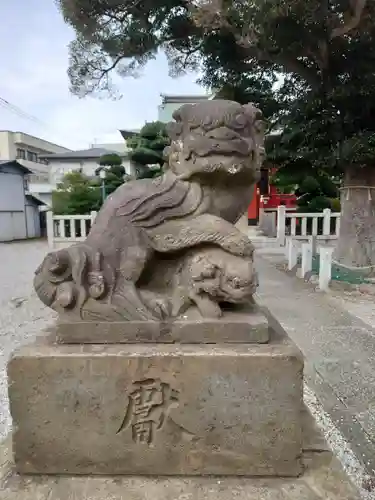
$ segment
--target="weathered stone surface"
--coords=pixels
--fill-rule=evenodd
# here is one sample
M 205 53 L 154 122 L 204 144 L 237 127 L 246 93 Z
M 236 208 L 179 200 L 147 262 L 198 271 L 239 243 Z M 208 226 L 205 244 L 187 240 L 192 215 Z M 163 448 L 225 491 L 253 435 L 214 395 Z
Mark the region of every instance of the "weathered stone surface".
M 252 311 L 247 309 L 241 313 L 228 311 L 222 319 L 216 320 L 203 319 L 194 314 L 195 310 L 190 310 L 184 320 L 172 322 L 142 321 L 114 322 L 92 322 L 58 323 L 56 330 L 57 341 L 61 343 L 75 344 L 95 343 L 100 344 L 150 342 L 172 343 L 176 342 L 187 343 L 205 343 L 209 344 L 224 343 L 266 343 L 269 339 L 268 321 L 263 313 L 259 309 Z
M 294 478 L 194 477 L 175 477 L 89 476 L 20 476 L 14 472 L 13 464 L 9 461 L 3 468 L 5 480 L 0 484 L 3 497 L 7 500 L 141 500 L 149 499 L 156 500 L 230 500 L 234 499 L 239 500 L 360 500 L 367 497 L 361 496 L 345 474 L 338 460 L 329 452 L 313 453 L 304 459 L 305 472 L 302 477 Z
M 167 160 L 163 175 L 157 178 L 126 182 L 106 199 L 86 239 L 70 247 L 48 254 L 35 272 L 34 285 L 38 296 L 45 304 L 58 312 L 63 321 L 163 321 L 177 317 L 192 306 L 197 307 L 204 318 L 218 318 L 222 315 L 221 303 L 247 304 L 256 290 L 258 279 L 253 264 L 254 247 L 246 235 L 234 226 L 247 208 L 254 184 L 258 181 L 264 154 L 264 127 L 260 110 L 251 104 L 243 105 L 233 101 L 215 99 L 192 105 L 184 105 L 173 113 L 174 122 L 167 127 L 171 142 L 165 152 Z
M 290 478 L 192 477 L 173 477 L 85 476 L 22 476 L 16 473 L 13 464 L 11 438 L 0 444 L 0 490 L 5 500 L 139 500 L 143 499 L 162 500 L 227 500 L 231 499 L 242 500 L 359 500 L 369 493 L 367 491 L 362 497 L 345 474 L 340 464 L 328 449 L 324 439 L 317 429 L 311 416 L 307 411 L 303 411 L 303 432 L 304 450 L 309 450 L 303 454 L 304 473 L 298 478 Z M 321 443 L 317 448 L 316 443 Z M 322 449 L 327 451 L 316 451 Z M 357 482 L 361 479 L 355 478 Z
M 301 472 L 300 458 L 302 447 L 301 441 L 302 377 L 303 363 L 300 353 L 287 338 L 272 338 L 267 345 L 213 345 L 126 344 L 114 346 L 94 345 L 78 346 L 38 344 L 24 347 L 14 354 L 8 365 L 10 407 L 14 424 L 14 451 L 17 470 L 22 473 L 121 474 L 172 475 L 261 475 L 294 476 Z

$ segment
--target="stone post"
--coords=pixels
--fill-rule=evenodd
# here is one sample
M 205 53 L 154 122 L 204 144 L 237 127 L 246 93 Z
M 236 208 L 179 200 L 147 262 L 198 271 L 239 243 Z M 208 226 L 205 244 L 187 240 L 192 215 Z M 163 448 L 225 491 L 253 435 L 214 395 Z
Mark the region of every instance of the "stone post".
M 278 243 L 280 246 L 284 246 L 285 244 L 286 218 L 286 208 L 284 205 L 280 205 L 277 210 L 277 237 Z
M 319 290 L 324 291 L 329 291 L 329 285 L 331 280 L 332 260 L 332 256 L 334 249 L 333 247 L 320 247 L 320 256 L 319 279 Z
M 313 235 L 311 235 L 310 237 L 309 235 L 308 243 L 310 244 L 313 257 L 317 252 L 317 237 Z
M 290 239 L 289 237 L 288 254 L 288 263 L 287 267 L 288 271 L 291 271 L 295 269 L 297 265 L 299 252 L 299 242 L 291 237 Z
M 53 212 L 49 209 L 46 214 L 46 221 L 47 237 L 48 247 L 53 250 L 54 244 L 54 231 Z
M 313 255 L 312 250 L 312 246 L 310 242 L 306 242 L 308 243 L 302 243 L 301 249 L 302 257 L 301 267 L 299 270 L 299 275 L 302 279 L 306 279 L 307 278 L 309 273 L 311 273 L 312 267 L 312 257 Z
M 323 235 L 325 236 L 329 236 L 331 231 L 331 210 L 328 208 L 324 209 L 323 212 L 324 216 L 323 221 Z
M 277 213 L 278 212 L 274 211 L 269 214 L 270 220 L 270 231 L 269 236 L 274 237 L 277 235 L 277 223 L 276 221 L 277 217 Z
M 91 211 L 90 215 L 91 217 L 91 226 L 93 225 L 97 216 L 97 213 L 99 212 L 95 211 Z

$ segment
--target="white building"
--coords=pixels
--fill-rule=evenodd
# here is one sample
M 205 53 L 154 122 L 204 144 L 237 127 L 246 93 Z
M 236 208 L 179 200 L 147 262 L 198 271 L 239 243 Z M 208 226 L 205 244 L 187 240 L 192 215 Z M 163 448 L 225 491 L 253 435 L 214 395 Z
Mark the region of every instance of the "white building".
M 49 183 L 49 168 L 46 161 L 43 157 L 43 155 L 69 152 L 69 149 L 33 136 L 17 131 L 0 131 L 0 161 L 13 161 L 17 160 L 18 163 L 30 170 L 29 179 L 29 191 L 45 203 L 49 203 L 51 190 Z
M 133 172 L 131 164 L 128 154 L 125 150 L 126 147 L 124 143 L 122 152 L 118 150 L 116 151 L 107 149 L 100 147 L 96 147 L 84 150 L 72 151 L 54 154 L 44 155 L 41 157 L 48 162 L 49 174 L 49 181 L 52 191 L 62 179 L 65 174 L 75 171 L 78 171 L 89 177 L 94 177 L 98 168 L 100 159 L 103 155 L 112 154 L 118 154 L 123 160 L 122 164 L 124 167 L 127 174 L 132 176 Z
M 173 120 L 172 115 L 175 110 L 179 109 L 182 105 L 187 104 L 195 104 L 203 101 L 210 100 L 214 98 L 214 94 L 206 95 L 173 95 L 161 94 L 162 101 L 158 108 L 158 120 L 162 122 L 166 123 Z
M 96 148 L 105 149 L 117 154 L 121 156 L 125 153 L 129 151 L 129 149 L 126 144 L 127 143 L 123 141 L 120 143 L 95 143 L 90 146 L 90 148 Z
M 127 147 L 127 140 L 132 137 L 140 133 L 140 129 L 121 129 L 123 130 L 119 130 L 119 131 L 124 139 L 125 141 L 125 147 L 126 151 L 129 151 L 130 148 Z M 108 147 L 107 145 L 106 147 Z

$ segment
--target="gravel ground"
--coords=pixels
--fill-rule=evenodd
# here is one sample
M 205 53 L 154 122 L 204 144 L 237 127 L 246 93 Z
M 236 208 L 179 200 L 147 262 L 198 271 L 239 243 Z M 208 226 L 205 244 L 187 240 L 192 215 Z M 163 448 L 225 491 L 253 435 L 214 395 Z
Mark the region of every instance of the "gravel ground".
M 33 290 L 32 282 L 34 271 L 41 262 L 48 249 L 47 243 L 43 241 L 27 241 L 29 242 L 0 243 L 0 372 L 0 441 L 8 433 L 11 423 L 8 407 L 6 367 L 7 361 L 12 351 L 17 347 L 31 341 L 39 334 L 41 330 L 52 322 L 54 318 L 54 313 L 42 304 Z
M 356 316 L 371 327 L 375 329 L 375 306 L 374 308 L 375 299 L 374 295 L 371 295 L 357 291 L 345 291 L 331 290 L 329 296 L 330 300 L 335 302 L 352 314 Z

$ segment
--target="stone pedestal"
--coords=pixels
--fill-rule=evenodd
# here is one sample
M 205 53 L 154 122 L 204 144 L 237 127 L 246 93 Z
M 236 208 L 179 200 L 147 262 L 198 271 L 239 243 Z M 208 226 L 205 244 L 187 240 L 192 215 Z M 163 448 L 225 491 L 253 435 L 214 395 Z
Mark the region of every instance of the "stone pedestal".
M 16 468 L 19 473 L 65 474 L 194 475 L 295 476 L 301 473 L 301 419 L 303 362 L 300 352 L 288 339 L 271 331 L 269 344 L 164 344 L 60 345 L 47 340 L 19 349 L 8 364 L 10 406 L 14 425 L 13 442 Z
M 186 344 L 257 343 L 267 343 L 269 339 L 269 333 L 268 320 L 260 309 L 255 306 L 245 308 L 239 311 L 226 311 L 222 318 L 216 319 L 202 319 L 198 311 L 193 308 L 186 314 L 185 318 L 171 322 L 145 321 L 113 322 L 94 322 L 58 323 L 56 331 L 56 338 L 58 343 L 69 344 L 111 344 L 134 343 L 182 343 Z

